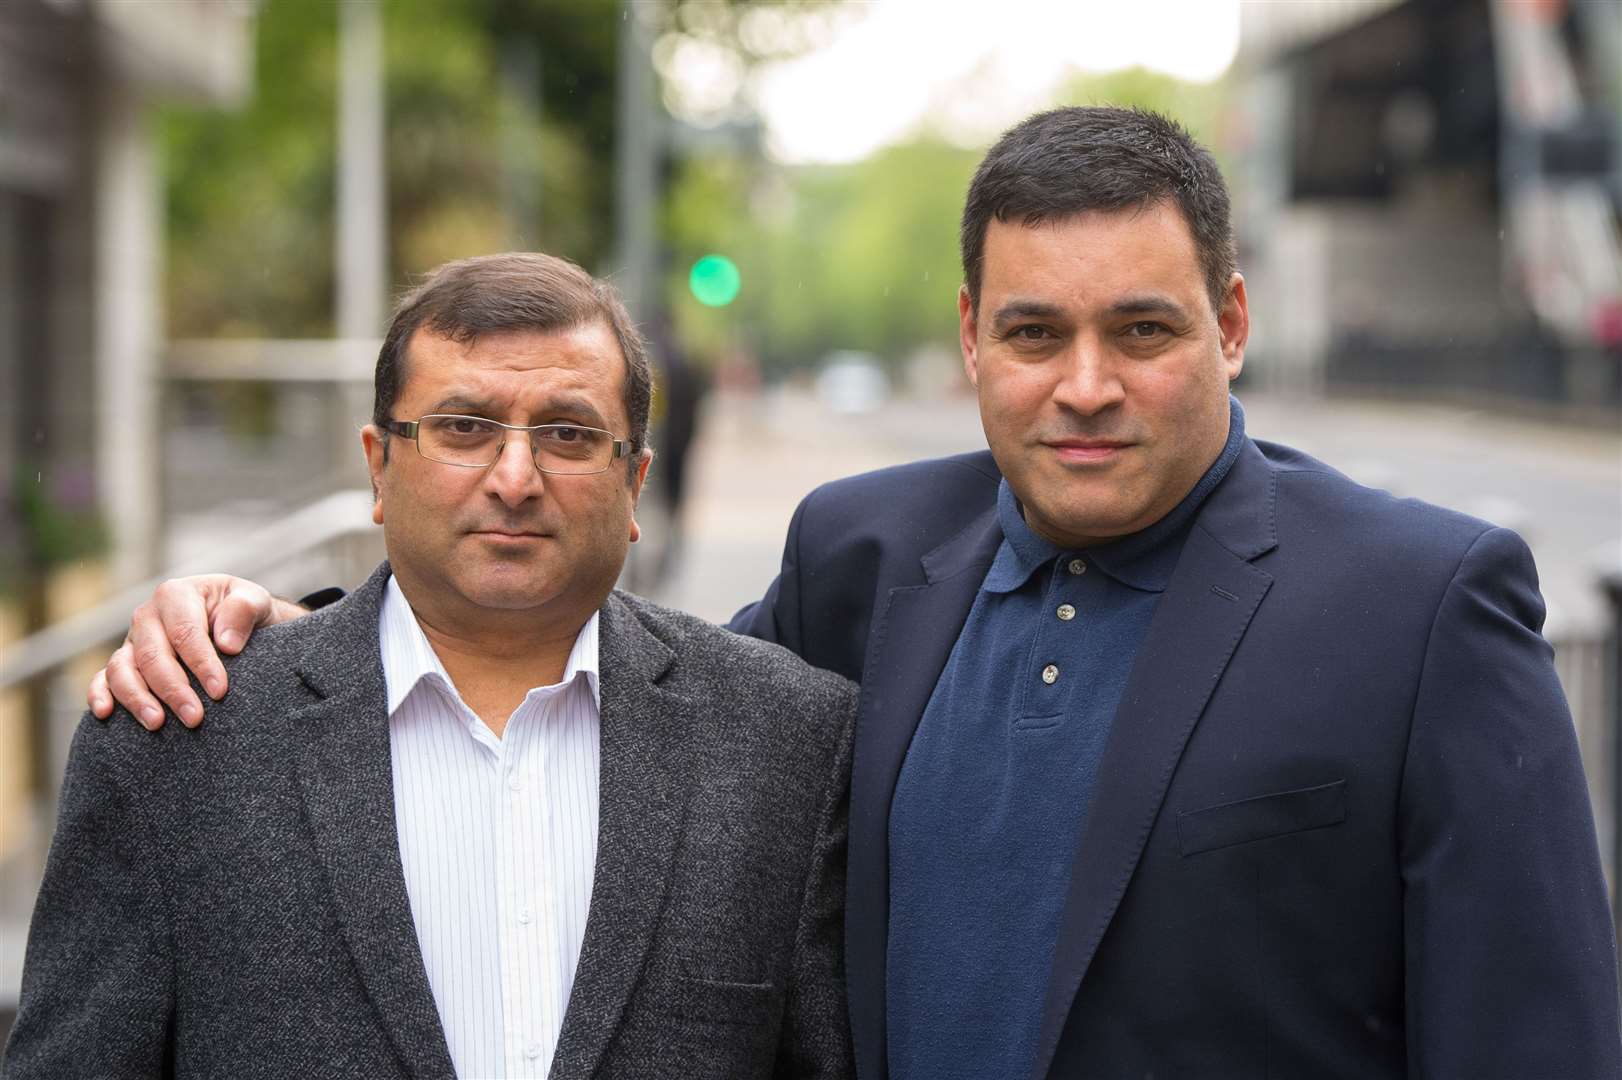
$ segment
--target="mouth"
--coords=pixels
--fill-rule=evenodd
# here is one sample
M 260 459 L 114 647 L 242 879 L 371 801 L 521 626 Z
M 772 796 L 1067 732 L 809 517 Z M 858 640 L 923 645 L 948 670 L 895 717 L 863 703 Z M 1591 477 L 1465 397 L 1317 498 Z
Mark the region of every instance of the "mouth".
M 469 535 L 494 543 L 520 543 L 534 541 L 546 538 L 548 534 L 526 530 L 488 529 L 490 530 L 471 530 Z
M 1054 451 L 1061 463 L 1076 465 L 1099 464 L 1107 463 L 1117 458 L 1133 444 L 1124 441 L 1104 439 L 1059 439 L 1055 440 L 1044 440 L 1043 445 Z

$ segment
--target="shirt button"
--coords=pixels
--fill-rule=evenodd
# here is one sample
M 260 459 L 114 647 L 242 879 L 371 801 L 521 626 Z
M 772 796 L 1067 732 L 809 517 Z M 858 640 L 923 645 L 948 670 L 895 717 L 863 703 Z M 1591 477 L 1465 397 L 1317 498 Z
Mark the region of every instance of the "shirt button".
M 538 1042 L 532 1042 L 525 1048 L 525 1056 L 530 1060 L 538 1059 L 542 1053 L 542 1045 Z
M 1056 665 L 1049 664 L 1042 670 L 1041 677 L 1044 683 L 1051 684 L 1055 683 L 1059 675 L 1059 670 Z
M 527 908 L 519 909 L 517 916 L 517 921 L 521 924 L 527 925 L 532 921 L 532 914 L 531 910 Z
M 1074 606 L 1067 603 L 1059 606 L 1056 612 L 1058 618 L 1063 621 L 1070 621 L 1075 617 L 1076 611 Z
M 520 790 L 522 786 L 522 782 L 519 776 L 515 773 L 508 775 L 507 785 L 511 790 L 516 791 Z
M 1074 558 L 1069 561 L 1067 569 L 1071 575 L 1080 575 L 1084 573 L 1086 569 L 1086 564 L 1081 558 Z

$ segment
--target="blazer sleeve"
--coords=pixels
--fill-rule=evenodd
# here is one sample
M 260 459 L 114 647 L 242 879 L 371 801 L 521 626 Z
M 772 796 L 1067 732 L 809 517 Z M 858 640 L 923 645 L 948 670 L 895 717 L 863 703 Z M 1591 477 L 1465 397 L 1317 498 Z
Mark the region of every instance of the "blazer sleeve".
M 850 1036 L 844 964 L 844 911 L 850 768 L 857 690 L 846 682 L 835 705 L 827 709 L 826 723 L 840 726 L 843 732 L 830 771 L 799 913 L 774 1076 L 780 1080 L 845 1080 L 856 1074 Z
M 135 788 L 122 777 L 121 755 L 137 737 L 154 738 L 131 723 L 100 724 L 87 714 L 80 724 L 70 752 L 55 832 L 29 931 L 19 1009 L 5 1053 L 4 1080 L 55 1080 L 62 1077 L 147 1078 L 167 1075 L 173 980 L 169 926 L 159 877 L 135 801 Z
M 1435 615 L 1414 708 L 1399 805 L 1399 846 L 1404 885 L 1407 1040 L 1410 1075 L 1417 1078 L 1553 1076 L 1607 1078 L 1622 1076 L 1616 949 L 1588 795 L 1572 722 L 1552 662 L 1552 649 L 1540 634 L 1544 612 L 1530 552 L 1515 533 L 1496 528 L 1480 535 L 1462 559 Z

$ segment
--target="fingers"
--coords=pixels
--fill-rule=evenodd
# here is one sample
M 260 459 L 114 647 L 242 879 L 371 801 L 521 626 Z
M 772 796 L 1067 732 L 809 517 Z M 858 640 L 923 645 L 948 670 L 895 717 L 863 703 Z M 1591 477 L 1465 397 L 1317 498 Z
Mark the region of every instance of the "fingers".
M 231 579 L 224 595 L 213 611 L 213 639 L 219 650 L 228 654 L 237 654 L 256 628 L 274 622 L 274 599 L 268 591 L 254 583 L 241 579 Z
M 223 668 L 207 638 L 207 616 L 203 596 L 185 581 L 170 581 L 160 586 L 152 599 L 135 610 L 128 641 L 136 669 L 128 682 L 140 681 L 140 689 L 149 691 L 169 706 L 188 728 L 196 726 L 202 720 L 202 703 L 192 689 L 180 660 L 184 659 L 212 694 L 216 686 L 223 694 L 225 680 Z M 128 707 L 118 684 L 113 684 L 113 693 Z
M 228 689 L 227 675 L 210 633 L 228 655 L 239 652 L 256 627 L 277 621 L 274 601 L 268 591 L 253 583 L 217 574 L 170 580 L 159 586 L 151 599 L 136 609 L 128 638 L 91 683 L 87 697 L 93 713 L 105 719 L 112 711 L 114 698 L 151 730 L 162 726 L 165 703 L 189 727 L 196 727 L 203 719 L 203 704 L 187 678 L 188 667 L 212 698 L 220 699 Z
M 107 671 L 104 667 L 92 677 L 87 693 L 87 703 L 92 715 L 101 720 L 108 720 L 114 710 L 115 704 L 107 683 Z
M 132 645 L 127 641 L 113 653 L 104 671 L 96 677 L 102 680 L 111 694 L 148 730 L 158 730 L 165 720 L 162 707 L 149 691 L 145 681 L 138 672 Z M 94 694 L 95 679 L 91 685 Z

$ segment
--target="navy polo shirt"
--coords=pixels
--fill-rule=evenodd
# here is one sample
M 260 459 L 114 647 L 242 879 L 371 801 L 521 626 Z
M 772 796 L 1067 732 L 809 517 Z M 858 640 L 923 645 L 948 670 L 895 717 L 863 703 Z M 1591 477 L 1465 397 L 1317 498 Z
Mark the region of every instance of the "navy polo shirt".
M 1005 479 L 999 489 L 998 514 L 1004 538 L 914 735 L 897 784 L 890 813 L 890 898 L 887 967 L 888 1065 L 892 1080 L 1023 1077 L 1031 1070 L 1072 861 L 1110 729 L 1131 668 L 1201 503 L 1226 474 L 1244 442 L 1243 412 L 1233 400 L 1229 441 L 1205 475 L 1172 512 L 1142 532 L 1089 549 L 1062 551 L 1030 530 Z

